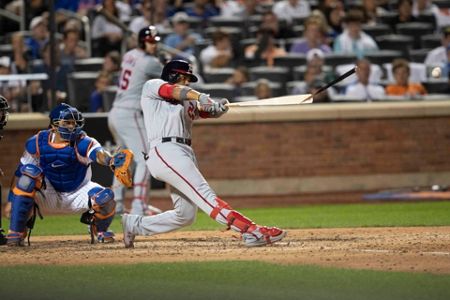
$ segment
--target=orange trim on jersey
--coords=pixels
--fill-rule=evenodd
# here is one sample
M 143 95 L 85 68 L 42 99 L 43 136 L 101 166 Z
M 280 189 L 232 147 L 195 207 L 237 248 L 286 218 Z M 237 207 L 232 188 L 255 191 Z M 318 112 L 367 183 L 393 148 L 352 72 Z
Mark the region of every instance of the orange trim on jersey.
M 51 139 L 51 134 L 49 134 L 48 137 L 48 144 L 52 147 L 56 149 L 60 149 L 64 148 L 70 144 L 67 142 L 61 142 L 57 143 L 51 142 L 50 137 Z
M 16 187 L 14 187 L 13 190 L 13 194 L 19 196 L 23 196 L 33 198 L 35 197 L 35 192 L 37 191 L 33 190 L 32 192 L 26 192 L 21 190 Z
M 36 156 L 39 157 L 40 157 L 39 145 L 38 141 L 39 139 L 39 135 L 41 132 L 40 130 L 36 135 L 36 141 L 35 139 L 36 147 Z

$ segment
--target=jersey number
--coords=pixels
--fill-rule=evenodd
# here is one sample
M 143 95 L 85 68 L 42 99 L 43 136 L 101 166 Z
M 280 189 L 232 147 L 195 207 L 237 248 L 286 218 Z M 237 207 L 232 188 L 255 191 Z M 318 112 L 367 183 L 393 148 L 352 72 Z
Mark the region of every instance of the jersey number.
M 125 69 L 122 72 L 120 80 L 120 89 L 124 90 L 128 90 L 127 89 L 129 85 L 129 79 L 131 75 L 131 70 Z

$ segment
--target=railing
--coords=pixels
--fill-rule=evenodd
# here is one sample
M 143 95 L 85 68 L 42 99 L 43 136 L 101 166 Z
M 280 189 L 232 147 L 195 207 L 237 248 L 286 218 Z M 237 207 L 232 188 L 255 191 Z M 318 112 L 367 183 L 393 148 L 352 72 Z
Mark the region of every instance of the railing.
M 25 23 L 24 18 L 20 17 L 22 16 L 18 16 L 17 15 L 9 11 L 4 9 L 0 9 L 0 16 L 1 16 L 8 19 L 18 23 L 20 24 L 20 29 L 21 31 L 25 30 Z M 22 14 L 23 16 L 23 7 L 22 9 Z
M 25 82 L 29 81 L 38 80 L 43 81 L 41 80 L 46 80 L 50 77 L 45 73 L 36 73 L 34 74 L 20 74 L 4 75 L 0 75 L 0 81 L 25 81 Z M 27 103 L 29 111 L 32 111 L 31 94 L 27 84 L 25 83 L 27 95 Z

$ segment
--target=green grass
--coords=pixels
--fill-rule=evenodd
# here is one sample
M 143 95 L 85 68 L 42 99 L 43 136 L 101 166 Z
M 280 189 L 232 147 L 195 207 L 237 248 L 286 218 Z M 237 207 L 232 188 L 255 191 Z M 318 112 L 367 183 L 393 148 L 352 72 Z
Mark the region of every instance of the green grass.
M 333 228 L 344 227 L 417 226 L 439 226 L 450 225 L 450 202 L 428 202 L 412 203 L 402 202 L 400 203 L 366 204 L 326 205 L 299 206 L 278 208 L 260 208 L 239 210 L 257 223 L 285 228 Z M 83 234 L 87 232 L 87 227 L 79 222 L 79 215 L 44 216 L 44 220 L 37 220 L 33 234 L 38 235 L 64 235 Z M 217 230 L 224 227 L 213 221 L 203 213 L 199 211 L 197 222 L 184 230 Z M 120 219 L 116 218 L 111 227 L 114 232 L 121 232 Z M 4 228 L 9 228 L 5 219 Z
M 106 266 L 81 266 L 77 267 L 53 266 L 25 266 L 0 268 L 2 279 L 0 290 L 2 299 L 172 299 L 228 299 L 232 300 L 267 299 L 273 300 L 282 299 L 347 299 L 385 299 L 406 300 L 423 299 L 450 299 L 450 276 L 441 276 L 426 274 L 348 270 L 307 266 L 287 266 L 256 262 L 213 262 L 211 263 L 172 263 Z

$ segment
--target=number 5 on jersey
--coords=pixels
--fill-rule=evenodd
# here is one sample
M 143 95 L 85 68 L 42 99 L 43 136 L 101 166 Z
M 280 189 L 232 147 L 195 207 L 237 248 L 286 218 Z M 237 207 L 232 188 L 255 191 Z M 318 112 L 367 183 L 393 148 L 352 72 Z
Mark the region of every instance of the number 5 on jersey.
M 129 79 L 131 75 L 131 70 L 125 69 L 124 69 L 121 74 L 120 79 L 119 87 L 123 90 L 127 90 L 127 89 L 129 85 Z

